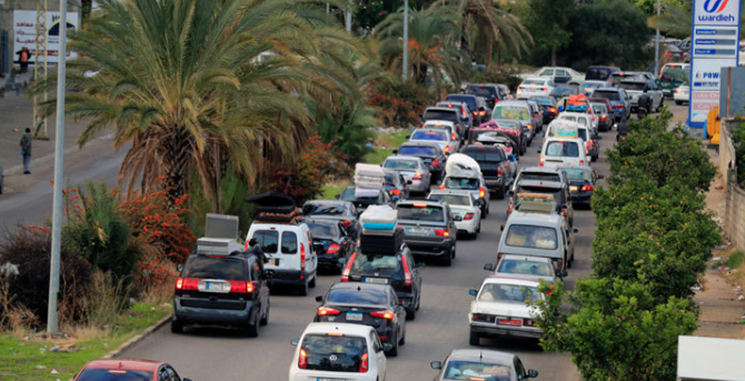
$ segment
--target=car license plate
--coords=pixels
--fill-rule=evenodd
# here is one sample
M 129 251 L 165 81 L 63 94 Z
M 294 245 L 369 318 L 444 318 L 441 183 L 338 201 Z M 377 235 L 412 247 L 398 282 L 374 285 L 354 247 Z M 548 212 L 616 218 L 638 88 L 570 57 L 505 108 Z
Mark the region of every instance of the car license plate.
M 366 277 L 365 280 L 366 283 L 384 284 L 388 284 L 388 279 L 384 278 L 376 278 Z
M 577 186 L 570 186 L 570 191 L 578 191 L 579 187 Z
M 500 325 L 518 326 L 522 326 L 522 320 L 516 319 L 497 319 L 497 324 Z
M 362 313 L 355 313 L 349 312 L 347 313 L 346 314 L 346 320 L 349 321 L 361 321 L 363 320 L 363 316 Z
M 346 381 L 345 379 L 329 378 L 317 378 L 316 381 Z
M 222 293 L 230 293 L 230 284 L 226 282 L 221 282 L 201 281 L 198 285 L 198 290 L 203 292 Z
M 406 232 L 409 234 L 416 235 L 427 235 L 429 232 L 429 230 L 424 228 L 407 228 Z

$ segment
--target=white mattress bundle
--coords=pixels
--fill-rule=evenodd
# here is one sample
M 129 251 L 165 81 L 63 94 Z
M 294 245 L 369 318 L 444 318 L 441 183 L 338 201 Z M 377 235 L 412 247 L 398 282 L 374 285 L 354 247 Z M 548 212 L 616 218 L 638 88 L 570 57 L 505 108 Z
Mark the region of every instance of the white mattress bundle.
M 363 235 L 392 235 L 396 228 L 397 222 L 397 211 L 389 206 L 385 205 L 370 205 L 360 216 L 360 223 L 363 229 Z
M 447 161 L 445 170 L 446 176 L 471 178 L 480 176 L 481 170 L 478 162 L 469 156 L 461 153 L 455 153 L 450 155 Z
M 354 178 L 355 188 L 355 197 L 377 197 L 381 188 L 383 187 L 385 174 L 382 168 L 378 165 L 359 163 L 355 164 L 355 174 Z

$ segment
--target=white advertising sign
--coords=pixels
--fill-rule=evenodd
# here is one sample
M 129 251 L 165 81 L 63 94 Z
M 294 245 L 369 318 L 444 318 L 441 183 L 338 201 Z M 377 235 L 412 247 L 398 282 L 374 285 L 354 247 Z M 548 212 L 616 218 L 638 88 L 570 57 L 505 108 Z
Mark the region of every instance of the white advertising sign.
M 688 122 L 691 127 L 702 127 L 707 119 L 709 111 L 719 103 L 720 79 L 721 67 L 738 66 L 740 12 L 741 0 L 694 0 L 693 23 L 691 37 L 691 60 L 689 112 Z
M 14 10 L 13 14 L 14 44 L 13 53 L 19 51 L 24 47 L 28 48 L 32 54 L 30 61 L 32 63 L 36 61 L 36 41 L 37 11 Z M 42 38 L 47 38 L 47 52 L 48 62 L 53 63 L 58 62 L 59 49 L 60 13 L 48 11 L 47 14 L 47 28 Z M 76 12 L 68 12 L 67 17 L 67 24 L 68 32 L 79 28 L 79 14 Z M 68 59 L 77 57 L 77 53 L 71 52 L 68 48 L 67 53 Z

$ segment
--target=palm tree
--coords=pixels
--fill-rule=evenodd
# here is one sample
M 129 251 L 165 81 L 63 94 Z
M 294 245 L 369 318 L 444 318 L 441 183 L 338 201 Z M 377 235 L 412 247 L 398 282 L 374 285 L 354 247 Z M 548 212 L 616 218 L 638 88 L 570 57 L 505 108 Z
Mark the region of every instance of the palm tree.
M 462 47 L 472 57 L 474 49 L 473 43 L 486 47 L 485 61 L 487 66 L 491 65 L 494 54 L 494 48 L 497 47 L 498 62 L 501 61 L 501 51 L 499 47 L 502 43 L 519 57 L 533 45 L 533 40 L 529 32 L 516 16 L 499 8 L 494 0 L 438 0 L 431 7 L 449 9 L 461 18 L 462 34 Z M 467 38 L 470 34 L 471 38 Z
M 691 0 L 684 0 L 682 6 L 671 4 L 664 4 L 661 15 L 657 16 L 653 16 L 648 19 L 648 25 L 652 28 L 658 28 L 666 35 L 680 38 L 684 38 L 690 36 L 692 29 L 692 10 L 693 5 Z M 741 10 L 741 25 L 745 18 L 745 6 Z
M 470 61 L 456 48 L 455 44 L 459 35 L 459 26 L 457 18 L 447 9 L 431 9 L 413 10 L 409 11 L 409 62 L 411 67 L 404 69 L 410 72 L 417 83 L 424 83 L 430 69 L 434 81 L 440 84 L 443 80 L 443 73 L 448 73 L 458 84 L 465 71 L 465 64 L 470 65 Z M 402 51 L 403 12 L 399 11 L 386 17 L 378 26 L 379 32 L 382 39 L 379 50 L 381 57 L 393 67 L 401 67 Z
M 252 181 L 257 179 L 265 162 L 282 163 L 293 159 L 311 121 L 308 108 L 300 98 L 300 94 L 312 94 L 322 100 L 334 91 L 355 97 L 355 79 L 346 73 L 338 58 L 343 49 L 355 47 L 355 42 L 339 28 L 334 28 L 301 0 L 101 0 L 101 13 L 89 19 L 85 30 L 72 34 L 70 46 L 83 57 L 69 63 L 68 87 L 80 91 L 67 96 L 66 116 L 87 119 L 87 125 L 77 141 L 81 147 L 103 131 L 113 130 L 116 149 L 132 143 L 120 170 L 120 182 L 127 181 L 131 190 L 137 183 L 144 189 L 154 186 L 162 178 L 174 199 L 188 192 L 191 176 L 195 176 L 216 212 L 220 210 L 219 185 L 228 164 Z M 55 78 L 36 84 L 35 92 L 51 91 L 55 85 Z M 53 113 L 54 99 L 44 108 L 47 114 Z M 82 75 L 85 71 L 96 71 L 96 76 Z

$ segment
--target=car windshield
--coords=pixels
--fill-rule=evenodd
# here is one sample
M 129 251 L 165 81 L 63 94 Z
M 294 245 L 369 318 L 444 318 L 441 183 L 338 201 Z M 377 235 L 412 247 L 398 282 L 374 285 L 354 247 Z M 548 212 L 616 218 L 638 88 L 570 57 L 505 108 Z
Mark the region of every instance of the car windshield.
M 397 206 L 399 220 L 410 220 L 434 222 L 442 222 L 445 220 L 443 208 L 439 206 L 433 206 L 426 204 L 401 204 Z
M 339 232 L 337 224 L 335 221 L 324 222 L 318 221 L 313 222 L 308 222 L 307 224 L 310 229 L 313 238 L 326 239 L 333 239 L 339 237 Z
M 485 362 L 455 361 L 450 360 L 446 366 L 444 380 L 474 380 L 497 381 L 511 381 L 511 367 L 509 364 Z
M 597 90 L 593 93 L 593 97 L 609 99 L 608 100 L 612 101 L 619 101 L 620 97 L 619 92 L 615 91 L 611 91 Z
M 426 131 L 418 131 L 414 132 L 411 138 L 413 140 L 441 141 L 447 141 L 447 134 L 443 131 L 435 131 L 430 130 Z
M 306 203 L 303 207 L 303 214 L 307 216 L 308 215 L 322 215 L 335 216 L 344 215 L 347 209 L 342 205 L 335 205 L 310 203 Z
M 365 338 L 361 337 L 342 335 L 343 336 L 330 335 L 312 334 L 304 337 L 301 347 L 307 357 L 306 360 L 306 369 L 313 370 L 344 372 L 359 372 L 362 358 L 367 352 L 367 344 Z
M 645 87 L 645 83 L 633 82 L 621 82 L 620 87 L 626 90 L 637 91 L 643 91 Z
M 445 183 L 446 188 L 450 189 L 471 190 L 479 190 L 479 180 L 475 178 L 462 178 L 448 177 Z
M 582 84 L 582 88 L 586 91 L 590 91 L 601 86 L 602 83 L 596 82 L 586 82 Z
M 433 147 L 410 146 L 404 146 L 399 149 L 399 154 L 403 155 L 420 156 L 426 156 L 433 157 L 436 155 L 436 151 Z
M 530 120 L 530 113 L 527 107 L 514 106 L 506 105 L 497 105 L 494 109 L 492 116 L 492 119 L 508 119 L 526 121 Z
M 578 94 L 578 89 L 574 88 L 564 87 L 556 87 L 551 93 L 551 95 L 556 96 L 563 96 L 574 95 Z
M 470 196 L 466 195 L 442 194 L 431 194 L 427 199 L 434 201 L 439 201 L 444 202 L 451 205 L 471 206 Z
M 77 380 L 80 381 L 152 381 L 153 377 L 153 373 L 148 371 L 127 370 L 119 369 L 112 370 L 106 369 L 85 369 Z
M 454 111 L 438 110 L 426 110 L 423 116 L 423 120 L 442 120 L 451 121 L 457 123 L 458 121 L 458 116 L 457 111 L 453 110 Z
M 385 305 L 387 300 L 387 295 L 385 291 L 380 289 L 372 289 L 361 287 L 356 287 L 354 288 L 332 288 L 324 300 L 328 303 L 351 304 L 380 305 Z
M 497 94 L 496 89 L 492 86 L 486 86 L 470 85 L 466 87 L 466 92 L 472 94 L 488 98 L 494 98 Z
M 505 243 L 509 246 L 552 250 L 557 249 L 558 241 L 556 229 L 548 227 L 535 226 L 531 225 L 511 225 L 507 233 L 507 237 Z
M 417 161 L 412 160 L 398 159 L 388 159 L 383 163 L 383 168 L 399 170 L 409 170 L 414 171 L 418 169 Z
M 397 255 L 372 255 L 361 253 L 355 256 L 352 268 L 352 271 L 365 273 L 374 272 L 398 272 L 399 268 L 399 261 Z
M 503 259 L 500 263 L 496 272 L 501 273 L 542 276 L 553 276 L 550 265 L 546 262 L 538 262 L 522 260 L 508 259 Z
M 487 283 L 483 285 L 478 297 L 478 301 L 493 302 L 512 303 L 517 304 L 534 303 L 538 301 L 540 295 L 536 288 L 527 286 L 506 284 Z
M 571 141 L 552 141 L 548 143 L 545 152 L 545 156 L 562 157 L 579 157 L 579 147 L 577 142 Z
M 180 277 L 187 278 L 212 279 L 229 280 L 248 280 L 248 275 L 244 260 L 238 258 L 222 257 L 214 257 L 203 255 L 191 255 L 187 260 L 182 273 Z
M 549 106 L 553 106 L 554 104 L 553 98 L 547 97 L 531 97 L 530 100 L 535 102 L 540 105 Z
M 582 169 L 574 169 L 568 168 L 566 169 L 562 169 L 569 180 L 590 180 L 591 178 L 591 171 Z
M 537 79 L 529 79 L 522 82 L 521 86 L 528 85 L 534 85 L 541 86 L 545 85 L 546 81 L 545 80 Z

